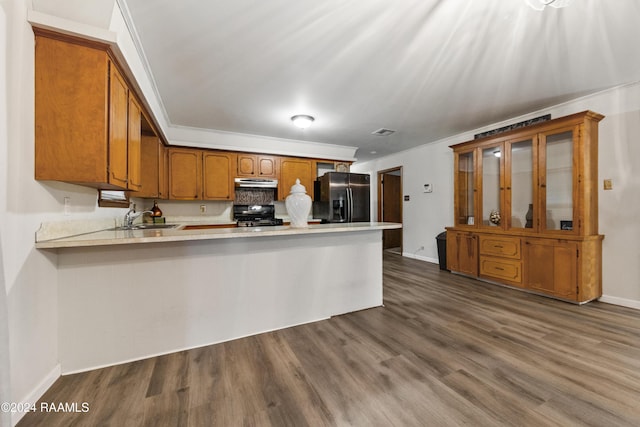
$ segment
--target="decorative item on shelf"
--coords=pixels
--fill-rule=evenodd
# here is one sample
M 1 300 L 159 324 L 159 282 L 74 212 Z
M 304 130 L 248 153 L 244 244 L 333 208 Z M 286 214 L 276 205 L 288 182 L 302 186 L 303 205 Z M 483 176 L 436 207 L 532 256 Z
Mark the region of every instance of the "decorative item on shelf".
M 163 214 L 157 203 L 158 202 L 154 200 L 154 204 L 151 210 L 151 216 L 154 217 L 162 217 Z
M 285 206 L 290 219 L 290 224 L 292 228 L 307 228 L 308 224 L 307 220 L 311 209 L 312 203 L 311 197 L 306 192 L 306 188 L 300 184 L 300 180 L 296 178 L 296 183 L 291 187 L 291 191 L 285 200 Z
M 533 228 L 533 204 L 529 204 L 529 207 L 525 217 L 526 222 L 525 227 L 526 228 Z
M 162 212 L 157 203 L 154 199 L 154 204 L 152 208 L 148 210 L 149 214 L 144 216 L 144 222 L 148 223 L 157 224 L 163 224 L 166 222 Z
M 501 220 L 501 216 L 499 212 L 495 210 L 494 210 L 490 212 L 490 216 L 489 219 L 492 224 L 496 225 L 500 225 Z
M 573 221 L 571 220 L 561 220 L 560 223 L 560 228 L 561 230 L 572 231 L 573 229 Z
M 347 173 L 349 172 L 349 165 L 350 164 L 346 163 L 339 162 L 335 164 L 335 170 L 336 172 Z

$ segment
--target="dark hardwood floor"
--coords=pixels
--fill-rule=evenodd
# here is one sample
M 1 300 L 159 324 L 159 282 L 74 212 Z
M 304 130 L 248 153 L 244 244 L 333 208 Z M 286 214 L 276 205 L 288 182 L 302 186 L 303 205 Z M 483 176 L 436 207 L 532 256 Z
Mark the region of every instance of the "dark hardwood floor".
M 348 314 L 323 321 L 197 349 L 60 378 L 43 397 L 44 402 L 88 402 L 88 413 L 28 413 L 18 426 L 321 426 L 325 425 L 384 426 L 548 426 L 640 426 L 640 311 L 596 302 L 578 306 L 472 280 L 439 270 L 437 265 L 386 253 L 384 261 L 384 307 Z

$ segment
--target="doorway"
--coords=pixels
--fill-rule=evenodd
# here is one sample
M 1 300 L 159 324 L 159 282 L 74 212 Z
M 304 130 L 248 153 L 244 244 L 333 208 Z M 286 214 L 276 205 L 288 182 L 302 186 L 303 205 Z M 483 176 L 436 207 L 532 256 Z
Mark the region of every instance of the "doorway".
M 378 172 L 378 215 L 379 221 L 402 223 L 402 199 L 403 195 L 402 186 L 402 166 Z M 388 250 L 402 254 L 403 236 L 403 228 L 390 230 L 383 230 L 383 250 Z

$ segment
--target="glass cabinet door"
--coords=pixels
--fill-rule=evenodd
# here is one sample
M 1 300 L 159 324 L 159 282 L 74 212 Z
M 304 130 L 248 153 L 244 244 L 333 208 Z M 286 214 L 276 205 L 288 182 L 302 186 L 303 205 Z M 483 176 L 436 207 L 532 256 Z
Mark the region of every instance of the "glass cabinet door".
M 533 138 L 521 141 L 515 141 L 506 143 L 505 148 L 507 152 L 508 164 L 507 169 L 511 172 L 507 177 L 507 204 L 510 208 L 508 214 L 510 215 L 507 227 L 513 229 L 537 229 L 537 219 L 534 207 L 535 196 L 534 191 L 535 184 L 534 167 L 535 161 L 534 154 L 536 149 Z
M 493 227 L 498 226 L 502 226 L 502 216 L 503 212 L 502 195 L 504 187 L 502 169 L 503 160 L 502 153 L 502 144 L 496 146 L 488 147 L 482 149 L 481 169 L 482 183 L 482 222 L 478 225 Z
M 456 163 L 456 189 L 455 193 L 457 197 L 455 201 L 455 216 L 456 226 L 461 225 L 475 225 L 475 219 L 474 215 L 476 186 L 475 181 L 475 172 L 474 151 L 471 151 L 457 154 Z
M 574 144 L 573 140 L 575 133 L 572 129 L 542 135 L 540 152 L 541 158 L 541 170 L 540 185 L 542 205 L 541 218 L 542 229 L 546 231 L 554 231 L 559 230 L 570 231 L 574 230 L 574 195 L 575 191 L 574 172 Z

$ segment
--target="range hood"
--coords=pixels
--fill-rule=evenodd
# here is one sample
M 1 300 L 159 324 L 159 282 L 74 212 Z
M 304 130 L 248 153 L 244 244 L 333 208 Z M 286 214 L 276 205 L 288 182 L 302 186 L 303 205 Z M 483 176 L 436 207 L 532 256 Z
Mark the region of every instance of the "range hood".
M 253 178 L 235 178 L 235 188 L 271 188 L 276 189 L 278 186 L 278 179 Z

